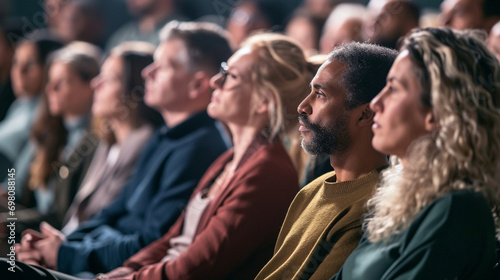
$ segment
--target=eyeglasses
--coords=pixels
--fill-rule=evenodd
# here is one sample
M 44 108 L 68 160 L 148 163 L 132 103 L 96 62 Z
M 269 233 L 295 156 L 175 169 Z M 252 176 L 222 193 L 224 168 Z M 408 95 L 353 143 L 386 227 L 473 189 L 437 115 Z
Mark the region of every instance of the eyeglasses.
M 226 62 L 222 62 L 221 65 L 220 69 L 220 73 L 222 76 L 223 77 L 221 83 L 221 88 L 223 87 L 226 81 L 228 74 L 229 74 L 228 69 L 229 68 Z

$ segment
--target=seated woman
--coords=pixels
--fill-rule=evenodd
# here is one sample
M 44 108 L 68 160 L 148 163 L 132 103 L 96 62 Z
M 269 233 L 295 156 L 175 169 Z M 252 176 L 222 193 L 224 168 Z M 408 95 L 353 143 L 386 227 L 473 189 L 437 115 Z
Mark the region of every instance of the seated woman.
M 342 269 L 333 279 L 491 279 L 495 262 L 495 221 L 498 223 L 500 195 L 498 190 L 500 154 L 500 85 L 500 66 L 474 31 L 461 32 L 445 29 L 430 28 L 415 31 L 406 37 L 400 54 L 389 72 L 386 86 L 371 103 L 371 107 L 376 113 L 372 129 L 374 133 L 372 143 L 375 149 L 393 155 L 393 165 L 383 173 L 381 183 L 372 199 L 368 201 L 369 213 L 365 226 L 365 237 L 345 262 Z
M 45 86 L 45 67 L 47 58 L 50 53 L 62 47 L 62 43 L 52 38 L 42 36 L 38 33 L 34 33 L 27 38 L 22 40 L 16 45 L 12 61 L 12 66 L 10 70 L 10 75 L 12 83 L 12 89 L 16 98 L 10 107 L 5 118 L 0 124 L 0 182 L 7 190 L 7 169 L 15 168 L 16 182 L 17 187 L 16 194 L 17 198 L 21 198 L 22 192 L 21 186 L 25 184 L 29 176 L 29 167 L 34 155 L 34 149 L 29 140 L 32 126 L 36 118 L 38 104 Z
M 155 47 L 151 44 L 139 42 L 127 42 L 113 49 L 110 55 L 102 65 L 100 74 L 92 80 L 92 86 L 94 90 L 94 96 L 92 111 L 95 122 L 94 129 L 101 141 L 96 151 L 86 175 L 64 219 L 63 233 L 68 234 L 75 230 L 79 225 L 111 203 L 131 175 L 136 160 L 144 145 L 153 132 L 153 126 L 160 124 L 162 120 L 161 115 L 144 104 L 144 80 L 141 76 L 141 72 L 145 67 L 153 62 L 153 54 Z
M 99 66 L 98 61 L 100 53 L 96 47 L 87 43 L 77 42 L 69 45 L 55 52 L 49 57 L 48 68 L 48 79 L 46 87 L 46 95 L 42 101 L 40 113 L 33 127 L 32 135 L 36 146 L 35 157 L 31 165 L 28 187 L 23 190 L 23 200 L 26 205 L 32 205 L 36 211 L 16 211 L 19 221 L 15 230 L 22 230 L 26 228 L 36 228 L 42 219 L 60 228 L 63 218 L 73 198 L 85 175 L 99 140 L 95 135 L 89 132 L 90 118 L 90 109 L 92 104 L 93 92 L 89 82 L 99 73 Z
M 312 67 L 306 60 L 301 48 L 284 36 L 275 34 L 262 34 L 250 38 L 221 68 L 221 72 L 212 78 L 211 85 L 215 89 L 207 113 L 226 124 L 232 135 L 234 147 L 216 160 L 200 181 L 189 202 L 185 211 L 163 237 L 149 245 L 127 260 L 122 267 L 116 269 L 105 276 L 131 279 L 253 279 L 271 256 L 281 225 L 289 205 L 298 190 L 297 173 L 278 135 L 284 130 L 284 103 L 295 107 L 299 104 L 289 104 L 288 97 L 291 88 L 299 89 L 308 84 Z M 30 268 L 20 262 L 19 267 L 27 273 Z M 146 68 L 145 74 L 152 70 Z
M 222 156 L 208 169 L 194 193 L 185 212 L 162 238 L 151 244 L 127 260 L 122 267 L 111 272 L 106 276 L 113 277 L 123 276 L 127 279 L 224 279 L 253 279 L 270 257 L 282 222 L 289 205 L 298 190 L 297 173 L 279 137 L 281 132 L 286 131 L 285 118 L 286 106 L 298 106 L 298 101 L 291 103 L 298 91 L 308 84 L 313 67 L 307 62 L 301 48 L 285 36 L 274 34 L 263 34 L 250 37 L 234 55 L 222 66 L 221 73 L 212 78 L 213 96 L 208 108 L 209 115 L 225 123 L 232 134 L 234 148 Z

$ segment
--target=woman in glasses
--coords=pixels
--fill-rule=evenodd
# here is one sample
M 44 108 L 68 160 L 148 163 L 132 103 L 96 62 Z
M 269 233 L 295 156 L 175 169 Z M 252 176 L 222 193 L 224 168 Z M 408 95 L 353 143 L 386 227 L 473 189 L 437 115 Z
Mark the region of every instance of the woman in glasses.
M 308 84 L 313 75 L 311 69 L 315 69 L 306 60 L 301 48 L 285 36 L 274 34 L 261 34 L 249 38 L 243 45 L 221 68 L 221 72 L 212 78 L 211 85 L 215 89 L 208 110 L 209 115 L 225 123 L 231 133 L 234 145 L 233 149 L 219 157 L 207 171 L 201 180 L 184 213 L 164 236 L 127 260 L 122 267 L 111 272 L 107 276 L 123 276 L 127 279 L 253 279 L 272 254 L 274 245 L 287 209 L 298 189 L 297 173 L 280 139 L 280 134 L 286 130 L 285 115 L 288 106 L 296 108 L 299 102 L 294 95 L 307 93 Z
M 461 32 L 444 29 L 425 29 L 415 31 L 406 38 L 400 54 L 389 72 L 386 86 L 371 103 L 371 107 L 376 113 L 372 129 L 374 133 L 373 147 L 381 152 L 393 155 L 393 166 L 383 173 L 381 183 L 372 199 L 368 202 L 369 214 L 365 226 L 365 238 L 352 253 L 334 279 L 491 279 L 495 262 L 495 219 L 498 226 L 500 194 L 499 184 L 500 180 L 500 112 L 498 108 L 500 100 L 500 64 L 473 31 Z

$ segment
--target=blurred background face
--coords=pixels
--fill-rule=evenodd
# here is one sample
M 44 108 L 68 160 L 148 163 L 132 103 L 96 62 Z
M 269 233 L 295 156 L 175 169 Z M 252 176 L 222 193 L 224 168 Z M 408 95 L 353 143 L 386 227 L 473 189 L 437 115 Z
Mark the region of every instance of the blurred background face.
M 68 43 L 74 41 L 83 41 L 95 44 L 98 44 L 105 29 L 105 24 L 102 19 L 97 10 L 97 7 L 87 6 L 83 6 L 81 3 L 69 1 L 64 7 L 59 18 L 58 34 L 64 42 Z
M 59 19 L 61 15 L 61 11 L 67 1 L 68 0 L 45 0 L 44 3 L 44 7 L 46 20 L 49 27 L 53 29 L 57 29 L 59 25 Z
M 325 28 L 325 30 L 320 40 L 320 53 L 327 54 L 332 51 L 334 47 L 347 43 L 360 41 L 360 37 L 362 25 L 362 21 L 355 19 L 349 19 L 342 22 L 337 25 L 331 25 Z
M 38 52 L 34 44 L 28 43 L 23 43 L 17 47 L 13 59 L 11 71 L 11 76 L 14 92 L 17 97 L 22 96 L 35 96 L 41 91 L 43 80 L 43 67 L 40 62 Z
M 483 28 L 484 22 L 484 17 L 482 8 L 483 0 L 445 0 L 441 5 L 441 13 L 440 17 L 443 25 L 454 29 L 461 30 L 473 28 Z
M 230 34 L 230 38 L 236 46 L 239 46 L 241 42 L 245 40 L 253 32 L 259 30 L 265 30 L 271 28 L 271 24 L 260 12 L 258 7 L 256 3 L 252 2 L 243 2 L 236 7 L 233 11 L 227 22 L 227 29 Z
M 373 20 L 368 21 L 366 24 L 365 31 L 368 38 L 371 42 L 394 48 L 396 47 L 396 43 L 400 36 L 404 35 L 403 29 L 405 19 L 400 7 L 397 6 L 397 2 L 393 1 L 388 3 L 384 5 L 380 11 L 374 16 Z
M 94 91 L 94 96 L 92 110 L 93 115 L 106 118 L 119 117 L 120 113 L 124 114 L 128 113 L 125 110 L 127 109 L 123 103 L 124 86 L 123 81 L 123 62 L 121 58 L 116 56 L 110 56 L 104 63 L 101 68 L 101 72 L 97 77 L 93 79 L 91 84 Z
M 311 21 L 304 17 L 296 17 L 289 22 L 287 26 L 285 31 L 285 35 L 289 36 L 294 39 L 301 43 L 303 47 L 307 50 L 309 54 L 313 54 L 317 47 L 319 39 L 317 35 L 316 27 L 314 25 Z
M 211 79 L 211 86 L 215 89 L 212 95 L 212 100 L 208 106 L 207 111 L 210 116 L 226 123 L 233 123 L 239 125 L 244 125 L 248 123 L 251 118 L 253 101 L 257 98 L 256 93 L 252 87 L 251 72 L 251 67 L 255 60 L 255 56 L 250 48 L 246 47 L 237 51 L 228 61 L 227 75 L 223 83 L 224 76 L 220 73 L 215 76 Z
M 341 1 L 323 0 L 305 0 L 304 3 L 305 8 L 313 15 L 316 17 L 326 19 L 334 7 L 336 3 Z
M 69 3 L 62 9 L 60 17 L 59 33 L 65 42 L 70 42 L 80 37 L 85 30 L 87 23 L 87 19 L 83 12 L 78 4 L 74 3 Z
M 154 11 L 156 1 L 159 1 L 157 0 L 126 0 L 127 8 L 128 10 L 131 14 L 139 17 L 150 14 Z M 160 0 L 163 1 L 171 1 L 169 0 Z
M 78 117 L 87 113 L 90 108 L 92 100 L 92 91 L 89 83 L 82 80 L 74 68 L 67 64 L 62 62 L 54 62 L 51 66 L 48 73 L 48 81 L 46 87 L 46 92 L 48 99 L 50 113 L 53 115 L 67 117 Z

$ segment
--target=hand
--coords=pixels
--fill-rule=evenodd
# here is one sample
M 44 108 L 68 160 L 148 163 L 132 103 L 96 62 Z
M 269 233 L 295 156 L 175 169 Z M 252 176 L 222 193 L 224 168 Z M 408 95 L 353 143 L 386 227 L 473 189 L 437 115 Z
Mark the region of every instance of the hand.
M 116 278 L 126 276 L 134 272 L 134 271 L 132 268 L 128 267 L 119 267 L 109 272 L 104 275 L 105 276 L 108 278 Z M 103 279 L 105 279 L 104 277 Z
M 30 264 L 42 265 L 42 257 L 36 248 L 34 244 L 45 237 L 40 233 L 30 229 L 24 231 L 21 239 L 21 243 L 15 244 L 15 250 L 17 258 L 20 261 Z
M 53 269 L 57 269 L 57 258 L 59 249 L 61 245 L 66 239 L 65 235 L 45 222 L 42 222 L 40 228 L 42 234 L 47 238 L 37 241 L 34 245 L 41 256 L 44 265 L 49 268 Z

